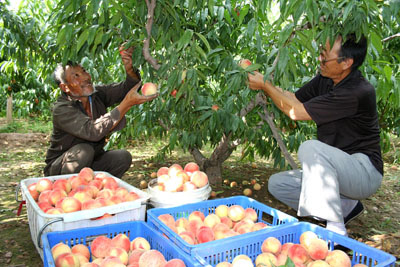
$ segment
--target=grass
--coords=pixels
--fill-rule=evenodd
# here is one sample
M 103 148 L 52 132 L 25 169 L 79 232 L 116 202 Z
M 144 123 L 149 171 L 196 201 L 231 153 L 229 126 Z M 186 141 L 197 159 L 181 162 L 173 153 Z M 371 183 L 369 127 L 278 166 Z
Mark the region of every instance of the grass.
M 50 133 L 52 129 L 52 122 L 50 121 L 39 120 L 36 118 L 34 119 L 30 118 L 28 119 L 15 119 L 10 123 L 2 125 L 0 125 L 0 133 Z

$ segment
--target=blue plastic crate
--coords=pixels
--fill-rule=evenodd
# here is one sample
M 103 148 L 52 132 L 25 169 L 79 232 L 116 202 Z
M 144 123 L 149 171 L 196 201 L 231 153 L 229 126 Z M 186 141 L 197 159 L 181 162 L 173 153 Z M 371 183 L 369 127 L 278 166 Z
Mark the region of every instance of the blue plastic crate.
M 396 258 L 387 253 L 350 238 L 340 235 L 319 226 L 310 223 L 302 222 L 277 227 L 268 232 L 254 232 L 240 238 L 233 242 L 222 239 L 219 244 L 205 243 L 204 246 L 197 248 L 192 251 L 192 257 L 202 266 L 214 266 L 221 262 L 226 261 L 231 262 L 237 255 L 244 254 L 250 257 L 254 262 L 256 258 L 261 252 L 261 246 L 265 239 L 271 236 L 278 238 L 282 244 L 289 242 L 295 243 L 299 243 L 300 235 L 306 231 L 312 231 L 328 243 L 329 250 L 333 250 L 334 244 L 339 244 L 350 249 L 352 264 L 361 263 L 370 266 L 378 267 L 395 266 Z
M 258 213 L 258 222 L 263 222 L 270 226 L 276 226 L 298 222 L 298 220 L 294 217 L 272 208 L 253 199 L 243 196 L 235 196 L 233 197 L 211 200 L 210 200 L 168 208 L 155 208 L 147 211 L 147 222 L 154 228 L 159 230 L 163 233 L 182 249 L 186 253 L 191 254 L 192 249 L 204 246 L 204 244 L 212 243 L 218 245 L 221 240 L 231 240 L 227 242 L 233 241 L 236 236 L 218 240 L 211 241 L 207 243 L 192 245 L 189 244 L 162 222 L 158 218 L 159 215 L 164 214 L 171 214 L 176 220 L 183 217 L 187 219 L 192 211 L 201 211 L 206 216 L 211 213 L 215 213 L 215 209 L 220 205 L 225 205 L 230 206 L 235 205 L 239 205 L 246 209 L 247 208 L 252 208 Z M 275 227 L 270 227 L 259 231 L 268 231 Z M 248 233 L 240 235 L 245 237 Z
M 63 231 L 49 232 L 42 236 L 43 249 L 44 253 L 44 266 L 56 266 L 51 253 L 51 249 L 56 243 L 63 242 L 71 247 L 76 244 L 84 244 L 90 247 L 91 242 L 98 236 L 103 235 L 112 238 L 121 233 L 125 234 L 132 240 L 137 237 L 143 237 L 151 244 L 151 249 L 155 249 L 161 252 L 167 261 L 173 258 L 178 258 L 184 261 L 187 266 L 200 266 L 199 264 L 186 254 L 170 241 L 164 237 L 158 232 L 151 228 L 147 223 L 140 221 L 133 221 L 129 222 L 113 224 L 96 227 L 92 227 Z

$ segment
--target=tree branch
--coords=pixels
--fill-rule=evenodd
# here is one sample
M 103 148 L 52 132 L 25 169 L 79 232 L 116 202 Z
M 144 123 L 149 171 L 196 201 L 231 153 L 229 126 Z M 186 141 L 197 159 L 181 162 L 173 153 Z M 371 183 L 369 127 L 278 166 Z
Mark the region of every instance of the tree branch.
M 195 160 L 196 163 L 198 163 L 200 168 L 203 169 L 204 169 L 204 164 L 207 160 L 207 159 L 201 152 L 198 148 L 189 148 L 189 151 Z
M 387 37 L 382 40 L 382 42 L 386 42 L 391 40 L 397 37 L 400 37 L 400 33 L 396 33 L 398 34 L 395 34 L 391 36 Z
M 156 4 L 156 0 L 151 0 L 151 2 L 148 1 L 150 0 L 146 0 L 146 4 L 148 8 L 147 21 L 146 25 L 147 37 L 144 42 L 143 50 L 143 54 L 146 61 L 147 61 L 152 65 L 154 69 L 159 70 L 160 66 L 157 62 L 150 54 L 149 49 L 151 37 L 151 32 L 154 16 L 154 12 Z

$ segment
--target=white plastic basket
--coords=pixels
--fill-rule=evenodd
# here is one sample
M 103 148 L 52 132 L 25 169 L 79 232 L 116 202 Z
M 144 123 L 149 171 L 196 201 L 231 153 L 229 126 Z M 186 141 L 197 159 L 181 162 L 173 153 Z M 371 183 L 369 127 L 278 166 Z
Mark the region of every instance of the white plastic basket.
M 95 172 L 95 174 L 99 173 L 103 173 L 110 177 L 112 177 L 117 181 L 118 186 L 126 188 L 130 192 L 136 192 L 141 198 L 136 200 L 90 210 L 86 210 L 69 213 L 53 215 L 44 213 L 37 204 L 30 194 L 28 188 L 30 184 L 34 183 L 43 178 L 47 178 L 53 181 L 60 179 L 65 179 L 78 174 L 73 174 L 34 178 L 23 179 L 20 183 L 20 187 L 22 194 L 22 199 L 26 201 L 26 205 L 29 224 L 32 240 L 38 252 L 43 260 L 43 251 L 41 241 L 41 237 L 44 233 L 58 231 L 62 231 L 87 227 L 91 227 L 130 221 L 144 221 L 146 213 L 146 204 L 149 198 L 148 193 L 134 187 L 118 178 L 117 178 L 106 172 Z M 97 220 L 91 220 L 102 216 L 106 213 L 115 215 Z
M 159 191 L 154 189 L 154 185 L 157 183 L 157 179 L 152 179 L 149 183 L 147 192 L 149 193 L 150 197 L 149 203 L 155 208 L 162 207 L 172 207 L 179 206 L 185 204 L 200 202 L 209 198 L 211 192 L 211 188 L 209 184 L 201 188 L 190 191 L 180 192 L 171 192 Z

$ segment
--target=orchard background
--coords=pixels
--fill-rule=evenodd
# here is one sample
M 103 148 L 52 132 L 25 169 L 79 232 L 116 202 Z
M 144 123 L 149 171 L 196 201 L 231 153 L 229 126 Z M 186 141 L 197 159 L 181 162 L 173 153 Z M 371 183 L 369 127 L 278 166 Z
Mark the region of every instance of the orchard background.
M 118 49 L 121 44 L 135 47 L 132 64 L 140 70 L 143 81 L 158 84 L 160 95 L 158 99 L 134 108 L 127 115 L 129 127 L 109 137 L 109 146 L 134 148 L 138 143 L 149 142 L 158 148 L 144 156 L 156 164 L 170 163 L 176 154 L 184 156 L 186 161 L 196 161 L 209 176 L 215 188 L 223 187 L 226 177 L 226 167 L 234 162 L 234 169 L 245 163 L 261 162 L 274 171 L 298 167 L 295 153 L 301 142 L 315 137 L 315 125 L 311 122 L 293 122 L 280 112 L 262 94 L 249 90 L 246 85 L 247 72 L 257 69 L 278 86 L 293 91 L 309 80 L 318 72 L 318 46 L 337 33 L 357 32 L 366 35 L 369 41 L 368 55 L 361 71 L 376 88 L 383 154 L 390 170 L 385 177 L 390 177 L 391 166 L 398 166 L 400 153 L 397 146 L 400 129 L 399 117 L 400 111 L 400 0 L 381 1 L 369 0 L 349 0 L 329 1 L 298 0 L 278 1 L 159 0 L 129 1 L 105 0 L 30 0 L 16 1 L 2 0 L 0 6 L 0 112 L 6 132 L 18 132 L 20 126 L 15 120 L 29 118 L 40 124 L 51 122 L 51 105 L 61 92 L 52 80 L 51 74 L 58 62 L 76 61 L 89 71 L 95 84 L 124 80 L 124 73 Z M 18 175 L 6 183 L 40 175 L 45 154 L 39 154 L 30 160 L 37 163 L 35 171 Z M 397 209 L 399 179 L 397 175 L 390 187 L 392 211 Z M 9 146 L 2 145 L 1 170 L 5 172 L 4 162 L 18 161 L 10 157 Z M 244 70 L 237 65 L 243 57 L 251 60 L 254 65 Z M 44 152 L 51 126 L 41 130 L 44 135 Z M 391 234 L 399 233 L 399 222 L 397 217 L 395 230 Z M 232 193 L 231 188 L 221 188 L 225 195 Z M 26 149 L 24 153 L 28 156 L 30 143 L 25 141 Z M 265 182 L 268 178 L 268 170 L 263 169 Z M 244 175 L 254 175 L 243 170 Z M 262 191 L 268 196 L 265 187 Z

